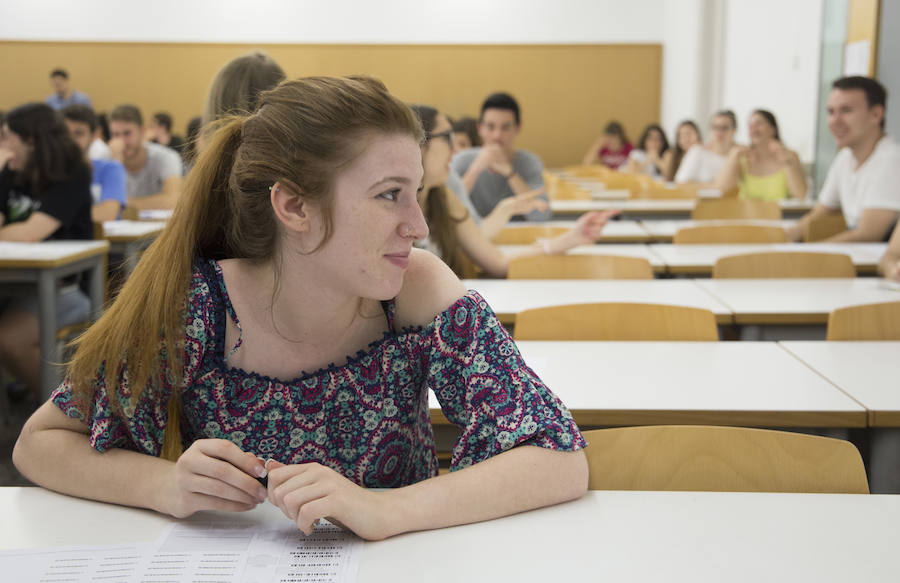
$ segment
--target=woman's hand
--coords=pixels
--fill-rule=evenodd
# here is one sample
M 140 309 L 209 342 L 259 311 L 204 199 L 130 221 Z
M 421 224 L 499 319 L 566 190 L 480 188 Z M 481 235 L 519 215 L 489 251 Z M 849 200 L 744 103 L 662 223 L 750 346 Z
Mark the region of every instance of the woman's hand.
M 571 232 L 575 234 L 582 239 L 578 244 L 587 244 L 594 243 L 601 237 L 603 229 L 610 219 L 621 212 L 618 210 L 608 210 L 606 211 L 595 211 L 586 213 L 580 216 Z
M 219 439 L 202 439 L 194 442 L 179 458 L 172 468 L 172 473 L 165 499 L 168 505 L 163 511 L 177 518 L 183 518 L 201 510 L 221 510 L 238 512 L 249 510 L 266 499 L 268 492 L 255 478 L 265 477 L 266 471 L 262 461 L 253 454 L 243 451 L 230 441 Z
M 509 217 L 520 215 L 524 215 L 534 210 L 545 211 L 549 206 L 546 200 L 537 198 L 546 192 L 544 186 L 536 189 L 510 197 L 502 199 L 498 204 Z
M 900 261 L 896 261 L 891 264 L 889 264 L 885 272 L 885 278 L 896 281 L 900 282 Z
M 268 485 L 269 499 L 306 534 L 311 534 L 317 522 L 324 518 L 349 530 L 366 540 L 381 540 L 401 531 L 392 526 L 398 514 L 390 505 L 390 493 L 377 493 L 358 486 L 332 469 L 315 462 L 291 465 L 286 465 L 270 459 L 266 464 L 269 471 Z

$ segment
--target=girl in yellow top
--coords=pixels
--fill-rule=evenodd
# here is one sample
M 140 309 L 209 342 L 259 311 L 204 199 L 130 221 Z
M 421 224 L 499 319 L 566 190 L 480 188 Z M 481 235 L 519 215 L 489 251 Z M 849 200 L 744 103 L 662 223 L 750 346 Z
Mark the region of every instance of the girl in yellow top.
M 780 139 L 777 122 L 773 114 L 765 110 L 755 110 L 751 115 L 748 123 L 750 146 L 734 148 L 716 181 L 716 186 L 724 193 L 738 185 L 740 198 L 762 200 L 777 200 L 787 198 L 805 198 L 807 191 L 807 184 L 798 155 L 784 146 Z

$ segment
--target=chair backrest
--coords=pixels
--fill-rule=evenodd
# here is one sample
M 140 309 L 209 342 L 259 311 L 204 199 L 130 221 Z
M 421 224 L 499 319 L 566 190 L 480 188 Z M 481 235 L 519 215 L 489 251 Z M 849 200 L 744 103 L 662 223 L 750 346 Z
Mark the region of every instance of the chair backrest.
M 541 225 L 534 226 L 525 226 L 507 227 L 501 230 L 494 236 L 493 241 L 495 244 L 506 245 L 526 245 L 534 243 L 538 238 L 551 238 L 568 232 L 570 229 L 566 227 L 560 227 Z
M 856 276 L 856 268 L 848 255 L 833 253 L 796 252 L 758 252 L 722 257 L 717 260 L 713 268 L 713 278 L 852 278 Z
M 563 171 L 567 174 L 578 177 L 587 178 L 592 178 L 603 177 L 612 171 L 604 166 L 597 164 L 599 165 L 576 165 L 564 167 Z
M 803 237 L 805 242 L 812 242 L 824 240 L 836 234 L 843 232 L 847 230 L 847 225 L 842 213 L 838 212 L 825 215 L 808 222 L 804 229 Z
M 859 452 L 851 442 L 825 437 L 780 431 L 732 427 L 698 426 L 645 426 L 594 430 L 583 433 L 590 446 L 585 449 L 589 467 L 589 490 L 635 490 L 828 493 L 869 494 L 865 469 Z
M 627 303 L 593 303 L 564 305 L 523 310 L 516 317 L 513 336 L 517 340 L 585 340 L 608 341 L 718 341 L 718 330 L 713 313 L 705 309 L 670 305 Z
M 785 230 L 780 227 L 752 225 L 716 225 L 712 226 L 699 226 L 682 228 L 677 231 L 673 239 L 674 244 L 727 244 L 750 243 L 772 243 L 787 242 L 787 236 Z
M 695 199 L 698 195 L 698 187 L 690 185 L 679 185 L 671 186 L 655 180 L 645 175 L 641 175 L 636 177 L 640 186 L 640 190 L 632 193 L 633 198 L 656 199 Z
M 643 188 L 641 176 L 617 171 L 611 171 L 601 178 L 601 180 L 607 190 L 628 190 L 632 196 L 641 191 Z
M 781 220 L 782 212 L 778 203 L 773 201 L 751 200 L 732 198 L 723 198 L 719 199 L 698 199 L 691 216 L 693 220 L 753 219 L 768 220 Z
M 510 261 L 507 275 L 507 279 L 653 279 L 652 267 L 647 259 L 639 257 L 604 255 L 539 255 L 535 256 L 515 258 Z
M 550 182 L 545 181 L 545 185 L 547 189 L 547 194 L 550 199 L 559 200 L 590 200 L 592 197 L 590 191 L 577 185 L 578 184 L 558 178 Z
M 861 341 L 870 340 L 874 341 L 895 340 L 900 340 L 900 301 L 852 306 L 833 310 L 829 316 L 826 340 L 845 341 Z

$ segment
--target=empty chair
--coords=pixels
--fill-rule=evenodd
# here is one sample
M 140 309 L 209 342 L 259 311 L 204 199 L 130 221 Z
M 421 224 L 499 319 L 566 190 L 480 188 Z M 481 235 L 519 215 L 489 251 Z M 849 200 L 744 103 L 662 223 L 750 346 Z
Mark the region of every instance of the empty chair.
M 640 186 L 640 190 L 632 193 L 634 198 L 665 199 L 696 199 L 698 190 L 695 186 L 685 185 L 669 185 L 653 180 L 650 176 L 638 175 L 636 177 Z
M 532 244 L 540 238 L 550 238 L 558 236 L 569 231 L 569 227 L 559 227 L 543 225 L 537 225 L 533 226 L 523 226 L 507 227 L 503 229 L 493 238 L 493 243 L 501 245 L 525 245 Z
M 606 255 L 538 255 L 527 257 L 515 258 L 510 261 L 507 275 L 507 279 L 653 279 L 652 267 L 646 258 Z
M 798 252 L 758 252 L 722 257 L 717 260 L 713 268 L 713 278 L 852 278 L 856 276 L 856 268 L 848 255 L 833 253 Z
M 824 437 L 779 431 L 733 427 L 699 426 L 645 426 L 594 430 L 583 433 L 590 446 L 585 449 L 589 467 L 589 490 L 722 491 L 868 494 L 869 490 L 864 466 L 859 452 L 850 442 Z
M 824 216 L 819 217 L 807 223 L 804 229 L 803 238 L 805 242 L 809 242 L 822 241 L 836 234 L 846 231 L 848 227 L 842 213 L 830 213 Z
M 583 340 L 606 341 L 718 341 L 718 330 L 713 313 L 705 309 L 669 305 L 628 303 L 593 303 L 564 305 L 524 310 L 518 314 L 515 321 L 514 336 L 515 340 Z
M 677 231 L 673 239 L 674 244 L 727 244 L 750 243 L 773 243 L 788 242 L 785 230 L 780 227 L 776 227 L 752 225 L 716 225 L 714 226 L 699 226 L 682 228 Z
M 883 303 L 859 305 L 836 309 L 829 316 L 827 330 L 827 340 L 842 341 L 871 341 L 900 340 L 900 301 Z
M 773 201 L 751 200 L 732 198 L 723 198 L 719 199 L 698 199 L 690 217 L 694 220 L 721 220 L 734 219 L 781 220 L 782 212 L 778 203 Z

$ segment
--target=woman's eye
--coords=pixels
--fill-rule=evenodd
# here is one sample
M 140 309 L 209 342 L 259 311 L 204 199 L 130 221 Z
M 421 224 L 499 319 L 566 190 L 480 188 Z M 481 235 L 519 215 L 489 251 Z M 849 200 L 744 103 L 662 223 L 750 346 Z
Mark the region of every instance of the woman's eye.
M 395 189 L 383 193 L 378 196 L 386 199 L 390 201 L 395 201 L 399 198 L 400 191 L 399 189 Z

